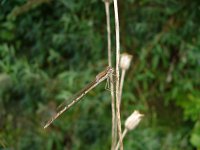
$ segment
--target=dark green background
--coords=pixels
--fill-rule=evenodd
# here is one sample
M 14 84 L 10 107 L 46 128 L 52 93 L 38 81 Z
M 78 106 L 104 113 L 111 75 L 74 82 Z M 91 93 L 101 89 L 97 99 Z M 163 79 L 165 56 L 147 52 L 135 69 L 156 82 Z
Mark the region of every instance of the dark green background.
M 35 150 L 68 149 L 95 150 L 110 149 L 111 141 L 111 118 L 110 93 L 104 89 L 106 81 L 92 91 L 78 104 L 55 121 L 47 130 L 43 130 L 44 123 L 55 110 L 56 106 L 82 88 L 86 84 L 95 78 L 96 74 L 104 69 L 107 65 L 107 48 L 105 12 L 104 3 L 100 0 L 0 0 L 0 149 Z M 200 149 L 200 29 L 200 0 L 191 1 L 185 0 L 119 0 L 119 9 L 121 44 L 121 51 L 133 54 L 133 62 L 126 75 L 123 92 L 121 113 L 122 121 L 122 129 L 126 118 L 136 109 L 146 115 L 139 126 L 133 131 L 128 133 L 124 140 L 124 150 L 189 150 Z M 112 2 L 111 7 L 111 16 L 113 63 L 115 58 L 115 36 L 113 6 Z

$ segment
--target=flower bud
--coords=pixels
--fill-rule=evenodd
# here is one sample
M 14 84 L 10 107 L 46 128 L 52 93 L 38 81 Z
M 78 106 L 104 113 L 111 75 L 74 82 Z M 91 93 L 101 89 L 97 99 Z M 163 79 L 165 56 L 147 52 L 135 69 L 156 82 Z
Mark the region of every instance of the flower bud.
M 125 128 L 128 130 L 133 130 L 139 123 L 144 115 L 139 113 L 139 111 L 135 110 L 137 111 L 135 111 L 126 119 L 125 124 Z
M 128 53 L 123 53 L 122 55 L 121 53 L 120 64 L 121 69 L 123 69 L 127 70 L 130 66 L 131 61 L 132 59 L 132 55 L 126 54 Z

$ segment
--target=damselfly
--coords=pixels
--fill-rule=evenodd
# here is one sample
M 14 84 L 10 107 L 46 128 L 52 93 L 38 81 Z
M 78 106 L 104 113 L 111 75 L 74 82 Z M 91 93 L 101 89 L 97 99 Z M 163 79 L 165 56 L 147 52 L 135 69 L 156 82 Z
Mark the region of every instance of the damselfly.
M 66 105 L 66 104 L 68 101 L 69 100 L 65 100 L 59 107 L 59 111 L 48 121 L 44 127 L 45 128 L 46 128 L 57 118 L 65 111 L 67 110 L 75 104 L 85 95 L 91 90 L 95 87 L 100 83 L 106 79 L 108 79 L 110 76 L 114 71 L 114 69 L 113 68 L 108 66 L 104 71 L 100 72 L 92 82 L 87 85 L 80 91 L 72 97 L 72 102 L 70 104 Z

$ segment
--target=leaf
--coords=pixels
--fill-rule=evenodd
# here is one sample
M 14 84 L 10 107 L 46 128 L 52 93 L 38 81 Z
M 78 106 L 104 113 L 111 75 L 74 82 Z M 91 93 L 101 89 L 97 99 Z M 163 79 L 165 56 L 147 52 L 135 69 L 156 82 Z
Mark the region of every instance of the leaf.
M 200 121 L 196 123 L 192 133 L 191 136 L 190 141 L 192 145 L 199 149 L 200 147 Z

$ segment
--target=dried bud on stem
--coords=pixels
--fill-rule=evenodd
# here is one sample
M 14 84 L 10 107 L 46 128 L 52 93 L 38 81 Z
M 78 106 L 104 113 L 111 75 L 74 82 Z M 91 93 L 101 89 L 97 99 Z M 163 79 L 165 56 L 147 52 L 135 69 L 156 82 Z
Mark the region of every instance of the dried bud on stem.
M 139 113 L 139 111 L 135 110 L 137 111 L 135 111 L 126 119 L 125 124 L 125 128 L 129 130 L 133 130 L 139 123 L 144 115 Z
M 127 70 L 130 66 L 130 64 L 132 59 L 132 55 L 126 54 L 128 53 L 123 53 L 122 55 L 121 53 L 120 62 L 120 66 L 122 70 Z
M 125 124 L 125 128 L 122 135 L 122 138 L 123 140 L 128 131 L 135 129 L 136 127 L 139 123 L 144 115 L 139 113 L 139 111 L 135 110 L 137 111 L 135 111 L 126 119 Z M 116 150 L 120 149 L 119 148 L 119 141 L 115 149 Z
M 123 85 L 126 71 L 130 66 L 131 61 L 132 59 L 132 55 L 126 54 L 128 53 L 123 53 L 122 55 L 121 53 L 120 62 L 120 68 L 122 69 L 120 83 L 120 93 L 119 91 L 120 95 L 119 93 L 120 97 L 120 100 L 119 105 L 121 105 L 121 101 L 122 93 Z

